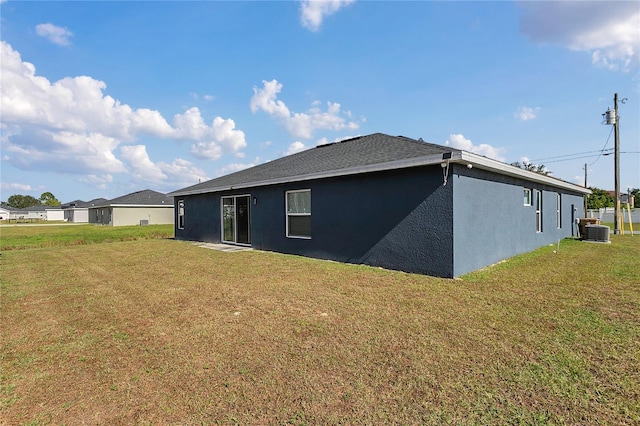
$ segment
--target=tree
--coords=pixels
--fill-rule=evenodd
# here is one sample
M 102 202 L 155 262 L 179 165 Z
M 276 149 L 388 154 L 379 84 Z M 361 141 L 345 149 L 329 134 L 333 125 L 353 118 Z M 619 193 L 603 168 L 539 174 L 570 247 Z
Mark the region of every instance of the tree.
M 634 197 L 635 204 L 636 208 L 639 207 L 640 207 L 640 188 L 633 188 L 629 190 L 629 194 Z
M 530 171 L 544 175 L 548 175 L 552 172 L 549 170 L 542 164 L 535 165 L 531 163 L 527 162 L 522 162 L 516 161 L 509 164 L 525 170 Z
M 608 207 L 614 207 L 614 198 L 607 191 L 593 187 L 588 188 L 592 191 L 592 194 L 587 197 L 587 209 L 598 209 Z
M 60 201 L 56 199 L 56 197 L 50 192 L 46 192 L 40 195 L 39 201 L 43 204 L 42 205 L 54 207 L 59 206 L 61 205 Z
M 7 205 L 16 208 L 21 209 L 29 207 L 41 205 L 41 201 L 29 195 L 24 196 L 19 194 L 14 194 L 7 199 Z

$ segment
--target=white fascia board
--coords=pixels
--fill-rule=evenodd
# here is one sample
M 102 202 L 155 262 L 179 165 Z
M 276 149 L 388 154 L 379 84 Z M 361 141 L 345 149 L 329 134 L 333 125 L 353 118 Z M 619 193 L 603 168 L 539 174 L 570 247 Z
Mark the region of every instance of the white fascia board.
M 585 194 L 592 194 L 590 189 L 552 177 L 529 171 L 495 160 L 482 156 L 468 152 L 462 151 L 459 159 L 453 162 L 464 164 L 470 164 L 474 167 L 495 172 L 504 175 L 520 178 L 531 181 L 569 190 Z
M 174 204 L 147 205 L 149 204 L 105 204 L 103 205 L 99 205 L 88 207 L 86 208 L 89 209 L 96 209 L 110 207 L 132 207 L 161 208 L 174 208 Z
M 155 208 L 160 207 L 160 208 L 164 207 L 168 208 L 172 208 L 175 206 L 172 204 L 161 204 L 157 205 L 139 204 L 110 204 L 106 206 L 113 207 L 138 207 Z
M 279 178 L 244 183 L 236 185 L 229 185 L 204 189 L 205 190 L 180 191 L 180 190 L 169 193 L 175 197 L 225 191 L 278 184 L 289 183 L 344 176 L 383 171 L 407 168 L 426 165 L 439 164 L 443 162 L 443 154 L 436 154 L 434 155 L 418 157 L 368 165 L 315 173 Z M 452 158 L 458 153 L 454 152 Z

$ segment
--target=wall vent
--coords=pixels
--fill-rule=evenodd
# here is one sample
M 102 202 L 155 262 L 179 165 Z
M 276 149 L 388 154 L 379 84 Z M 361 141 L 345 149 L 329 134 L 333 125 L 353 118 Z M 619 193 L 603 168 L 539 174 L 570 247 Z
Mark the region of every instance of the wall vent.
M 148 226 L 149 224 L 149 220 L 145 219 L 146 220 L 140 220 L 140 226 Z

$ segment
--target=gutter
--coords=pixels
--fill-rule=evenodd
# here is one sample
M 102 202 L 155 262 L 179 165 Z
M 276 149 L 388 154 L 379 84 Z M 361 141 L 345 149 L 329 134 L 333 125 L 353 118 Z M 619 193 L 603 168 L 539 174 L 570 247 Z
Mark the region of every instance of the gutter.
M 587 195 L 593 193 L 589 189 L 560 179 L 534 172 L 525 170 L 499 161 L 461 150 L 459 159 L 455 163 L 468 165 L 469 164 L 480 169 L 486 170 L 513 177 L 519 178 L 573 191 Z

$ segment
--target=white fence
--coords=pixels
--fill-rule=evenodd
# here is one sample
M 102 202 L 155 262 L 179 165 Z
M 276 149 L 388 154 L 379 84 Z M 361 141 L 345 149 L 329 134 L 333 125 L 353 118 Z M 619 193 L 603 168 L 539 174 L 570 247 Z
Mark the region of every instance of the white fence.
M 591 209 L 587 211 L 587 217 L 593 217 L 600 218 L 601 222 L 614 223 L 614 208 L 600 208 L 602 209 L 595 210 Z M 633 223 L 640 223 L 640 209 L 631 210 L 631 219 Z M 625 208 L 623 212 L 622 211 L 624 223 L 628 223 L 629 221 L 628 212 Z

